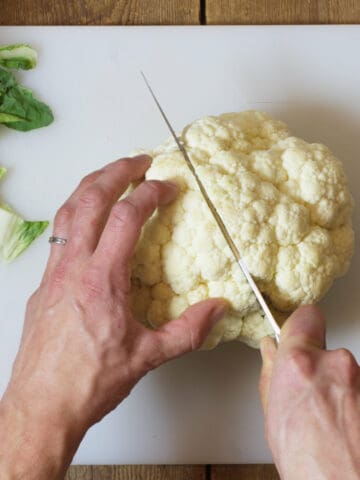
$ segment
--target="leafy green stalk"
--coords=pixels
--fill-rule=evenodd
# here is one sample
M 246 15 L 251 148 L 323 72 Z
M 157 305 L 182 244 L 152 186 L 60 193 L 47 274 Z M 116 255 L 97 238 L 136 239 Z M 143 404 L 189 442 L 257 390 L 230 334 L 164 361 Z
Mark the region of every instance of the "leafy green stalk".
M 0 112 L 0 123 L 4 123 L 5 124 L 13 122 L 21 121 L 22 120 L 20 116 L 19 118 L 18 116 Z
M 26 70 L 31 69 L 35 67 L 37 63 L 37 54 L 35 50 L 28 45 L 24 44 L 17 44 L 13 45 L 8 45 L 0 47 L 0 65 L 12 69 L 22 69 Z
M 13 74 L 4 68 L 29 69 L 36 67 L 37 57 L 36 51 L 27 45 L 19 45 L 0 46 L 0 123 L 10 128 L 22 131 L 26 131 L 49 125 L 53 120 L 53 115 L 49 107 L 35 98 L 30 90 L 18 84 Z M 7 262 L 11 261 L 29 246 L 46 228 L 49 222 L 45 221 L 29 221 L 24 219 L 6 204 L 0 201 L 0 257 Z M 5 175 L 6 169 L 0 167 L 0 179 Z
M 53 115 L 50 108 L 44 103 L 37 100 L 29 89 L 17 84 L 16 80 L 12 73 L 0 67 L 0 122 L 10 128 L 22 131 L 27 131 L 49 125 L 53 120 Z
M 29 221 L 22 218 L 10 207 L 6 204 L 0 202 L 0 255 L 5 262 L 9 262 L 13 260 L 22 252 L 45 230 L 49 223 L 46 221 Z M 6 169 L 0 167 L 0 179 L 6 173 Z

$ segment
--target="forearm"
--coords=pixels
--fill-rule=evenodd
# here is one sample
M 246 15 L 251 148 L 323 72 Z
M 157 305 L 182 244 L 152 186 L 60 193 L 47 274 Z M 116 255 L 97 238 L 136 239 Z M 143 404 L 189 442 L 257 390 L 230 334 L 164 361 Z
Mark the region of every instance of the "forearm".
M 58 480 L 63 479 L 66 471 L 83 436 L 78 432 L 71 431 L 64 423 L 58 422 L 54 419 L 44 417 L 32 416 L 29 410 L 11 399 L 3 399 L 0 403 L 0 479 L 5 480 Z

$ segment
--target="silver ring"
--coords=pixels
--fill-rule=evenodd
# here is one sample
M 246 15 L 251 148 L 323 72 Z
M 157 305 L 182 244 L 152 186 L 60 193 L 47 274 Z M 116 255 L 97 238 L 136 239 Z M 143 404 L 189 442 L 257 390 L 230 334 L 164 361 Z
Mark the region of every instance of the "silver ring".
M 67 242 L 67 239 L 55 236 L 50 236 L 48 241 L 50 242 L 48 243 L 53 243 L 64 246 Z

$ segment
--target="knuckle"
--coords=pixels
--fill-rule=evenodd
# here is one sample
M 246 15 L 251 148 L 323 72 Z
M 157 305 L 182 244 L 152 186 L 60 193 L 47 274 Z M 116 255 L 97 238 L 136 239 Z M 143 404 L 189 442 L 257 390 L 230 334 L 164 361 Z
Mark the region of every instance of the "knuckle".
M 199 349 L 200 349 L 204 340 L 202 336 L 199 332 L 194 331 L 194 330 L 192 327 L 189 331 L 189 339 L 190 351 L 195 351 Z
M 334 353 L 336 356 L 337 362 L 342 366 L 347 367 L 352 365 L 355 361 L 354 357 L 350 351 L 344 348 L 342 348 L 335 350 Z
M 69 268 L 69 263 L 67 259 L 66 258 L 61 260 L 52 273 L 49 282 L 52 286 L 57 287 L 61 286 L 65 283 Z
M 185 353 L 197 350 L 201 347 L 203 339 L 201 334 L 197 329 L 193 327 L 189 318 L 185 312 L 175 320 L 165 323 L 157 333 L 161 346 L 161 357 L 163 362 L 167 361 Z M 177 342 L 173 342 L 175 338 Z
M 74 209 L 67 203 L 65 203 L 58 211 L 56 214 L 54 221 L 55 228 L 60 230 L 63 228 L 68 226 L 72 219 L 74 213 Z
M 179 318 L 182 321 L 178 323 L 181 330 L 180 334 L 182 333 L 186 335 L 186 342 L 187 346 L 186 351 L 194 351 L 200 348 L 202 344 L 204 339 L 202 333 L 200 329 L 196 329 L 193 324 L 187 313 L 188 312 L 183 312 Z
M 292 374 L 304 380 L 308 380 L 312 378 L 315 372 L 315 363 L 313 358 L 311 354 L 305 350 L 300 348 L 296 348 L 291 350 L 287 355 L 286 360 Z
M 27 302 L 27 304 L 26 309 L 30 311 L 33 310 L 33 309 L 36 304 L 38 300 L 38 290 L 35 290 L 30 296 Z
M 136 204 L 128 198 L 126 198 L 119 202 L 113 207 L 111 215 L 114 223 L 121 226 L 126 225 L 130 222 L 138 221 L 140 217 L 140 213 L 138 208 Z
M 92 267 L 85 270 L 81 276 L 80 281 L 82 292 L 85 298 L 86 302 L 91 302 L 99 300 L 104 298 L 105 290 L 104 283 L 102 279 L 102 275 L 100 269 L 96 267 Z
M 126 157 L 126 158 L 121 159 L 118 165 L 120 165 L 118 166 L 124 170 L 127 170 L 131 168 L 133 163 L 133 160 L 130 158 Z
M 162 186 L 161 182 L 160 182 L 156 180 L 148 180 L 143 183 L 143 188 L 147 190 L 148 193 L 156 198 L 158 198 L 160 193 L 160 190 Z
M 133 163 L 131 158 L 123 158 L 117 161 L 116 161 L 111 164 L 110 164 L 105 168 L 108 170 L 116 168 L 117 173 L 125 178 L 129 177 L 133 168 Z
M 350 351 L 344 348 L 333 351 L 335 364 L 340 371 L 343 379 L 347 382 L 351 382 L 358 374 L 358 366 L 356 361 L 354 357 Z
M 161 365 L 166 357 L 163 351 L 163 347 L 161 342 L 156 335 L 145 335 L 146 343 L 143 341 L 139 346 L 139 358 L 141 358 L 140 369 L 141 373 L 150 371 L 156 368 Z
M 79 186 L 82 188 L 90 186 L 104 171 L 105 170 L 101 169 L 93 172 L 85 176 L 80 182 Z
M 86 189 L 82 194 L 79 199 L 80 207 L 88 209 L 97 209 L 101 207 L 107 201 L 108 197 L 106 193 L 103 188 L 98 185 L 93 184 L 93 185 Z

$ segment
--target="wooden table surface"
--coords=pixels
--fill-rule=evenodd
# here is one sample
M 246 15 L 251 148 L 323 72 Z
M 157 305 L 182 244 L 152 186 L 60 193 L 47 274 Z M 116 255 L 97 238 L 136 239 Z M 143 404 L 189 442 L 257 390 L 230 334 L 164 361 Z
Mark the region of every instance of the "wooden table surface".
M 250 24 L 315 24 L 344 23 L 355 24 L 360 23 L 360 0 L 354 0 L 142 0 L 1 0 L 0 25 L 144 25 Z M 273 465 L 234 465 L 230 466 L 220 465 L 198 466 L 87 466 L 71 467 L 66 480 L 278 480 L 279 477 Z

